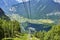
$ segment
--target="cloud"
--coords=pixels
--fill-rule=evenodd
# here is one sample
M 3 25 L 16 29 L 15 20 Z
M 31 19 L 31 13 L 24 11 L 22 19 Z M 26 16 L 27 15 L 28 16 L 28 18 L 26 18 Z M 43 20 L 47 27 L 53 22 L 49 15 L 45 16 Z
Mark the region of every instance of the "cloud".
M 30 0 L 15 0 L 20 3 L 22 2 L 26 2 Z
M 9 9 L 9 11 L 13 11 L 13 12 L 17 10 L 15 9 L 17 8 L 13 7 Z
M 60 15 L 60 12 L 55 12 L 51 13 L 45 15 L 47 16 L 51 16 L 55 15 L 56 16 Z
M 52 0 L 55 1 L 53 2 L 60 3 L 60 0 Z

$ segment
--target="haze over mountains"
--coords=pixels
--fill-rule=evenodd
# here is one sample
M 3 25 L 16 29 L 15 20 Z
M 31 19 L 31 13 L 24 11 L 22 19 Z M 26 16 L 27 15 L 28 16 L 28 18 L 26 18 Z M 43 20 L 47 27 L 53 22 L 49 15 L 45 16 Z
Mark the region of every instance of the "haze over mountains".
M 13 13 L 16 13 L 24 17 L 32 19 L 48 19 L 46 18 L 54 20 L 59 19 L 60 19 L 60 4 L 58 3 L 56 3 L 52 0 L 38 0 L 40 1 L 36 0 L 30 0 L 32 1 L 21 3 L 19 3 L 12 6 L 11 8 L 14 9 Z M 18 10 L 18 11 L 17 12 L 17 10 Z

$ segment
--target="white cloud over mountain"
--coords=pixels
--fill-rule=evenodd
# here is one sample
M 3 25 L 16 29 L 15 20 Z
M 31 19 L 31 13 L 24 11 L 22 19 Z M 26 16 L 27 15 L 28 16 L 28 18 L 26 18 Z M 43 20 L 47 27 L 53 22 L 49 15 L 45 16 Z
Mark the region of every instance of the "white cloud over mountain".
M 60 3 L 60 0 L 52 0 L 55 1 L 53 2 Z
M 60 12 L 54 12 L 52 13 L 46 14 L 46 16 L 52 16 L 53 15 L 58 16 L 59 15 L 60 17 Z
M 15 0 L 20 3 L 21 2 L 26 2 L 30 0 Z

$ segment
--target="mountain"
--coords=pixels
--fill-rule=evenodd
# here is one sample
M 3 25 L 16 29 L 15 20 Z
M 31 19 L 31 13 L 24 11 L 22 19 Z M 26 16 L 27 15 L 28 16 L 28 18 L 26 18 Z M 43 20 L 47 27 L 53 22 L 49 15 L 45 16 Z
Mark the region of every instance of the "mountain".
M 37 20 L 33 19 L 29 19 L 24 17 L 17 14 L 12 14 L 7 16 L 11 16 L 9 17 L 11 20 L 15 20 L 19 22 L 20 24 L 21 22 L 20 26 L 22 31 L 20 32 L 25 32 L 27 29 L 27 32 L 29 27 L 33 28 L 37 31 L 43 30 L 47 31 L 51 29 L 51 23 L 52 25 L 56 23 L 52 20 L 48 19 L 39 19 Z
M 0 7 L 0 17 L 1 19 L 10 20 L 8 16 L 6 16 L 4 12 Z
M 37 19 L 39 20 L 33 19 L 29 19 L 24 17 L 17 14 L 12 14 L 8 15 L 11 20 L 15 20 L 21 23 L 30 22 L 28 23 L 38 24 L 42 24 L 49 23 L 47 24 L 55 23 L 55 21 L 50 19 Z
M 53 0 L 40 0 L 38 1 L 38 0 L 32 0 L 28 2 L 18 3 L 18 4 L 12 5 L 12 7 L 10 8 L 10 10 L 13 14 L 19 14 L 16 16 L 14 15 L 13 19 L 18 20 L 20 22 L 21 21 L 21 22 L 25 22 L 28 21 L 29 23 L 27 23 L 29 25 L 26 27 L 28 29 L 28 27 L 32 27 L 34 28 L 38 31 L 41 29 L 41 30 L 44 30 L 45 29 L 45 30 L 49 30 L 50 29 L 50 25 L 49 28 L 48 27 L 47 28 L 41 28 L 45 26 L 48 26 L 44 24 L 40 24 L 42 22 L 44 23 L 46 21 L 46 23 L 50 21 L 48 21 L 50 18 L 51 20 L 56 21 L 57 20 L 58 21 L 58 19 L 60 19 L 60 4 L 59 3 L 56 3 Z M 20 15 L 20 16 L 23 16 L 23 18 L 22 17 L 20 18 L 18 16 Z M 39 19 L 42 19 L 43 21 L 42 21 L 41 20 L 39 21 Z M 44 19 L 48 19 L 48 20 L 44 20 Z M 25 17 L 26 19 L 24 19 Z M 12 18 L 12 15 L 11 15 Z M 27 20 L 27 19 L 29 19 Z M 23 20 L 22 19 L 23 19 Z M 25 24 L 26 24 L 26 23 Z M 39 24 L 38 23 L 39 23 Z M 24 25 L 24 24 L 23 24 Z M 23 27 L 24 27 L 24 26 Z
M 48 19 L 46 18 L 54 20 L 59 19 L 60 19 L 60 13 L 59 15 L 60 11 L 60 4 L 58 3 L 56 3 L 52 0 L 38 0 L 40 1 L 36 0 L 32 0 L 28 2 L 19 3 L 12 6 L 11 9 L 15 9 L 13 11 L 13 13 L 16 13 L 24 17 L 31 19 Z M 18 10 L 18 11 L 17 12 L 17 10 Z

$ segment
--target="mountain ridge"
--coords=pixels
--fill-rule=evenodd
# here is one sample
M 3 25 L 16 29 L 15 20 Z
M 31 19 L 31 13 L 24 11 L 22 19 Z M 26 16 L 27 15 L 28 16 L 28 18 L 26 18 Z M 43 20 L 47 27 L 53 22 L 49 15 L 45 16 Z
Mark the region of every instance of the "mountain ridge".
M 8 16 L 4 14 L 6 13 L 0 8 L 0 18 L 6 20 L 10 20 Z
M 30 19 L 48 19 L 46 18 L 50 19 L 55 20 L 60 18 L 58 15 L 47 16 L 47 14 L 58 12 L 60 12 L 60 6 L 59 8 L 60 4 L 58 3 L 56 3 L 51 0 L 43 0 L 45 1 L 41 0 L 37 3 L 36 0 L 35 1 L 33 0 L 32 1 L 21 3 L 16 4 L 11 7 L 11 8 L 15 8 L 16 11 L 13 11 L 13 12 L 23 16 Z M 29 4 L 30 2 L 30 6 Z M 18 11 L 17 12 L 17 10 L 18 10 Z M 34 15 L 34 16 L 33 17 L 33 15 Z

